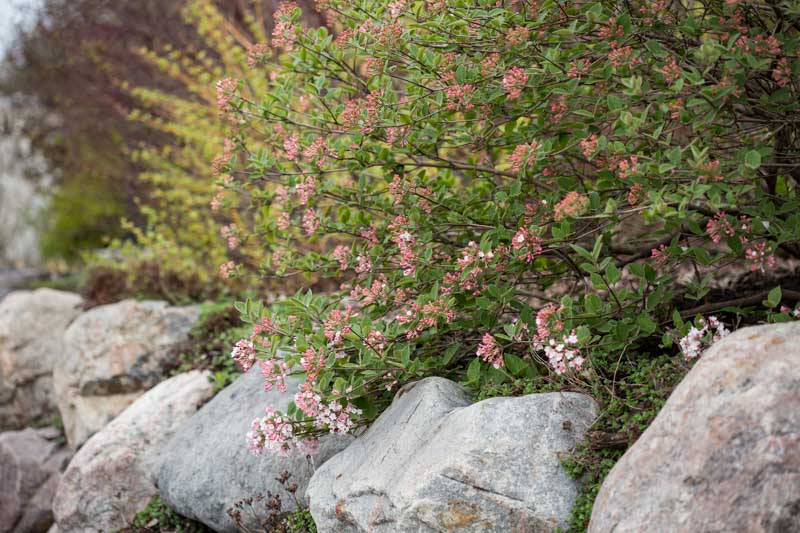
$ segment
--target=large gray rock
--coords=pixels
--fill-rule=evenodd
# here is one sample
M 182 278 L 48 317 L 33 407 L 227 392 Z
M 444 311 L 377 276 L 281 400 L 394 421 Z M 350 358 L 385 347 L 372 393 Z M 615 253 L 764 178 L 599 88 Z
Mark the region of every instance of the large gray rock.
M 222 391 L 200 410 L 164 447 L 153 471 L 162 499 L 181 515 L 201 521 L 215 530 L 232 533 L 238 531 L 227 514 L 227 509 L 238 500 L 268 491 L 281 495 L 286 512 L 294 508 L 294 501 L 274 478 L 287 470 L 291 475 L 291 482 L 298 484 L 297 496 L 302 497 L 315 467 L 346 446 L 351 437 L 337 436 L 322 439 L 320 450 L 312 459 L 296 450 L 286 457 L 266 453 L 254 457 L 248 449 L 245 438 L 253 418 L 264 416 L 264 410 L 268 405 L 284 411 L 292 399 L 299 381 L 294 378 L 287 379 L 288 392 L 282 393 L 274 389 L 270 393 L 263 390 L 264 381 L 257 365 Z M 247 526 L 255 527 L 248 512 L 244 514 Z
M 64 334 L 65 353 L 54 370 L 55 393 L 70 447 L 77 448 L 146 391 L 164 378 L 164 369 L 174 356 L 170 351 L 176 344 L 184 341 L 198 316 L 197 308 L 190 307 L 172 307 L 163 302 L 126 300 L 118 303 L 94 308 L 78 317 Z
M 21 428 L 35 421 L 53 416 L 56 412 L 52 376 L 55 363 L 64 351 L 63 334 L 67 327 L 80 313 L 81 298 L 75 294 L 43 288 L 33 291 L 14 291 L 0 302 L 0 430 Z
M 178 427 L 189 419 L 214 393 L 208 372 L 191 371 L 166 380 L 148 391 L 100 431 L 90 438 L 76 454 L 61 479 L 53 505 L 53 510 L 60 533 L 97 533 L 115 531 L 128 525 L 158 491 L 149 476 L 152 465 L 161 452 L 161 447 L 175 432 Z
M 704 353 L 699 361 L 675 390 L 655 420 L 613 468 L 604 482 L 594 504 L 589 531 L 614 533 L 646 531 L 698 532 L 747 531 L 780 532 L 800 531 L 800 323 L 794 323 L 744 328 L 721 340 Z
M 69 460 L 70 452 L 58 442 L 59 432 L 53 428 L 29 429 L 0 433 L 0 531 L 18 533 L 39 533 L 46 530 L 52 523 L 51 503 L 63 468 Z
M 493 398 L 473 404 L 465 390 L 451 381 L 440 378 L 428 378 L 400 389 L 392 404 L 363 435 L 317 470 L 307 490 L 311 512 L 321 533 L 368 532 L 372 533 L 439 532 L 546 532 L 565 527 L 577 494 L 577 484 L 562 470 L 559 455 L 572 451 L 596 416 L 596 404 L 587 396 L 575 393 L 536 394 L 515 398 Z

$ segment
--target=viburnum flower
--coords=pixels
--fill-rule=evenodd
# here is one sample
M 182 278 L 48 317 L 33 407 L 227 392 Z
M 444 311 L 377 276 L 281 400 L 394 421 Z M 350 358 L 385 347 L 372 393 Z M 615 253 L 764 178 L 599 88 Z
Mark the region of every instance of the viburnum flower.
M 268 406 L 265 411 L 266 416 L 254 419 L 251 424 L 250 430 L 246 436 L 249 449 L 255 456 L 266 450 L 285 457 L 297 446 L 291 421 L 285 415 Z
M 220 276 L 224 279 L 230 279 L 235 271 L 236 265 L 233 261 L 229 261 L 219 266 L 219 272 Z
M 315 209 L 309 208 L 304 212 L 302 220 L 302 225 L 306 236 L 313 236 L 319 227 L 320 222 L 316 215 Z
M 250 68 L 254 68 L 260 64 L 264 64 L 271 54 L 271 49 L 269 45 L 265 43 L 258 43 L 250 46 L 247 53 L 247 63 Z
M 750 270 L 754 272 L 759 271 L 763 273 L 766 272 L 766 268 L 771 268 L 775 266 L 776 262 L 773 252 L 770 249 L 767 242 L 759 242 L 752 245 L 745 250 L 745 257 L 750 263 Z
M 309 201 L 315 192 L 316 188 L 316 179 L 312 176 L 307 176 L 304 182 L 297 184 L 296 189 L 299 199 L 299 203 L 302 205 L 307 205 Z
M 544 348 L 545 353 L 551 366 L 557 375 L 564 374 L 569 369 L 581 371 L 585 362 L 578 347 L 579 341 L 574 331 L 568 335 L 564 335 L 560 341 L 551 338 L 548 343 Z
M 597 150 L 598 142 L 598 136 L 595 134 L 593 134 L 588 137 L 580 141 L 579 145 L 583 153 L 586 158 L 590 158 Z
M 240 339 L 235 345 L 231 353 L 232 358 L 237 362 L 245 373 L 252 367 L 256 360 L 256 351 L 254 343 L 252 341 L 245 339 Z
M 536 160 L 536 153 L 540 146 L 538 142 L 534 140 L 527 144 L 524 144 L 517 146 L 509 158 L 510 165 L 510 170 L 514 173 L 518 173 L 527 167 L 533 165 Z
M 590 200 L 585 196 L 575 191 L 570 191 L 563 199 L 554 206 L 554 220 L 559 221 L 568 218 L 573 218 L 582 214 L 587 208 Z
M 528 81 L 529 77 L 521 67 L 513 67 L 507 71 L 502 81 L 502 88 L 506 91 L 508 100 L 514 100 L 520 97 Z
M 476 352 L 476 355 L 486 362 L 490 364 L 495 368 L 500 368 L 504 366 L 504 361 L 500 347 L 493 336 L 489 333 L 486 333 L 482 338 L 481 342 Z
M 542 239 L 524 227 L 521 227 L 514 235 L 511 242 L 512 250 L 524 252 L 521 256 L 526 262 L 532 262 L 538 254 L 542 253 L 542 247 L 541 245 Z
M 701 355 L 704 349 L 714 343 L 728 335 L 730 332 L 721 321 L 714 316 L 709 316 L 708 320 L 700 319 L 701 327 L 700 329 L 692 325 L 687 335 L 680 339 L 679 346 L 684 356 L 687 360 L 693 359 Z M 714 331 L 710 340 L 707 339 L 707 334 L 712 330 Z
M 466 111 L 474 108 L 473 99 L 474 101 L 475 86 L 470 84 L 463 84 L 459 85 L 455 85 L 445 88 L 445 94 L 447 98 L 447 110 L 461 110 Z
M 525 42 L 529 39 L 530 31 L 527 27 L 518 26 L 509 29 L 506 33 L 505 39 L 508 44 L 513 46 L 521 44 Z
M 791 73 L 791 68 L 786 57 L 783 57 L 778 61 L 777 66 L 773 69 L 772 73 L 772 77 L 778 86 L 784 87 L 788 84 L 791 79 L 792 71 Z
M 235 92 L 238 86 L 238 80 L 228 77 L 218 81 L 216 85 L 216 100 L 218 108 L 222 111 L 226 111 L 230 102 L 235 97 Z
M 286 158 L 290 161 L 294 161 L 298 156 L 300 152 L 299 141 L 299 137 L 296 133 L 285 139 L 283 146 L 286 153 Z
M 281 47 L 288 51 L 292 50 L 297 37 L 295 27 L 291 19 L 294 11 L 298 7 L 295 2 L 285 1 L 280 3 L 278 8 L 274 14 L 274 23 L 272 37 L 272 45 L 276 47 Z
M 273 358 L 259 360 L 261 373 L 264 378 L 264 390 L 267 392 L 271 391 L 274 386 L 281 392 L 286 392 L 287 388 L 285 382 L 286 376 L 289 371 L 288 365 L 281 359 Z
M 337 309 L 332 310 L 323 325 L 324 333 L 326 337 L 332 346 L 337 346 L 342 342 L 343 336 L 352 331 L 352 325 L 348 322 L 354 317 L 358 315 L 352 311 L 352 306 L 348 306 L 344 311 Z

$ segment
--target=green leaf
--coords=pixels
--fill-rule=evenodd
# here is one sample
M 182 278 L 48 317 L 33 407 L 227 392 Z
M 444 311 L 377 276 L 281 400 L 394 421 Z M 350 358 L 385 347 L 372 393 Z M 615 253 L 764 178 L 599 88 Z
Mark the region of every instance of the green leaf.
M 776 287 L 769 291 L 766 302 L 768 304 L 767 307 L 773 308 L 778 306 L 781 302 L 782 296 L 781 287 Z
M 479 359 L 475 358 L 468 367 L 467 372 L 467 377 L 469 382 L 477 383 L 480 377 L 481 371 L 481 364 Z
M 751 150 L 746 153 L 745 159 L 745 166 L 752 169 L 758 169 L 761 165 L 761 156 L 759 152 L 755 150 Z
M 528 364 L 524 360 L 517 356 L 512 354 L 507 354 L 504 356 L 505 360 L 506 366 L 511 373 L 517 376 L 521 376 L 525 374 Z

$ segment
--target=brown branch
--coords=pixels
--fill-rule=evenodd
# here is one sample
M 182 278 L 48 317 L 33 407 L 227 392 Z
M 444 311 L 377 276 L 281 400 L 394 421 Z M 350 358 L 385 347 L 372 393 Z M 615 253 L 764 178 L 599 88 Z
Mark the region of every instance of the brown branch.
M 767 298 L 770 291 L 765 290 L 746 297 L 705 304 L 680 312 L 682 318 L 691 317 L 697 315 L 701 315 L 728 307 L 744 307 L 757 305 Z M 797 291 L 781 288 L 782 300 L 788 300 L 796 302 L 800 301 L 800 291 Z

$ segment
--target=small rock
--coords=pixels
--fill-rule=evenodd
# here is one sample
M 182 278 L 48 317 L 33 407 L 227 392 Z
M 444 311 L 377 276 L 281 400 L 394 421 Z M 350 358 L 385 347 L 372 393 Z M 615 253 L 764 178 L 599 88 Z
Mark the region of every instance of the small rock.
M 157 492 L 150 475 L 151 466 L 160 453 L 160 448 L 174 433 L 179 426 L 190 418 L 202 404 L 213 395 L 213 386 L 209 381 L 209 372 L 191 371 L 166 380 L 145 393 L 100 431 L 90 438 L 76 454 L 62 477 L 53 505 L 53 511 L 61 533 L 86 533 L 115 531 L 128 525 Z
M 64 334 L 65 352 L 54 371 L 55 393 L 64 424 L 68 442 L 73 449 L 78 447 L 146 391 L 164 378 L 164 369 L 172 360 L 171 348 L 186 339 L 190 329 L 198 317 L 198 309 L 191 307 L 170 307 L 166 302 L 125 300 L 114 304 L 97 307 L 79 316 Z
M 13 431 L 0 434 L 0 531 L 18 533 L 38 533 L 46 530 L 52 523 L 51 503 L 62 470 L 69 460 L 70 452 L 56 441 L 49 438 L 52 434 L 51 429 L 39 430 L 29 428 L 21 431 Z
M 589 532 L 669 531 L 674 532 L 751 531 L 785 532 L 800 531 L 800 322 L 742 328 L 709 348 L 672 394 L 654 421 L 613 468 L 602 485 L 594 504 Z
M 55 363 L 63 352 L 63 334 L 70 322 L 80 314 L 81 297 L 75 294 L 43 288 L 33 291 L 14 291 L 0 302 L 0 430 L 19 429 L 35 421 L 51 417 L 57 412 L 53 393 L 52 374 Z
M 577 494 L 577 486 L 560 465 L 559 454 L 572 451 L 596 416 L 596 405 L 590 397 L 575 393 L 534 394 L 515 398 L 493 398 L 473 404 L 464 388 L 443 378 L 428 378 L 401 388 L 392 404 L 363 435 L 316 471 L 307 490 L 311 512 L 321 533 L 396 533 L 456 531 L 461 532 L 545 532 L 565 527 Z
M 163 500 L 181 515 L 200 521 L 219 532 L 238 532 L 226 510 L 241 499 L 270 491 L 281 496 L 286 512 L 295 508 L 294 501 L 274 478 L 287 470 L 291 475 L 291 482 L 298 484 L 297 497 L 302 497 L 313 470 L 313 464 L 318 465 L 343 448 L 352 438 L 341 436 L 322 439 L 319 453 L 311 460 L 296 450 L 286 458 L 267 453 L 254 457 L 248 449 L 245 437 L 253 419 L 264 415 L 265 408 L 269 406 L 284 410 L 293 399 L 294 392 L 299 382 L 296 378 L 287 378 L 288 391 L 284 394 L 276 390 L 264 393 L 262 376 L 257 366 L 222 391 L 183 426 L 163 449 L 153 471 Z M 249 512 L 244 514 L 247 526 L 255 527 Z

